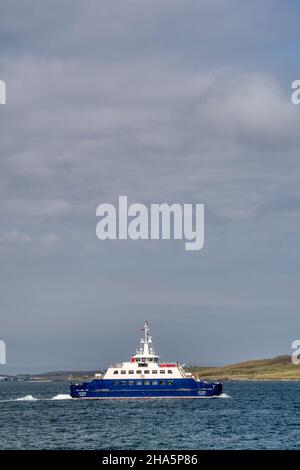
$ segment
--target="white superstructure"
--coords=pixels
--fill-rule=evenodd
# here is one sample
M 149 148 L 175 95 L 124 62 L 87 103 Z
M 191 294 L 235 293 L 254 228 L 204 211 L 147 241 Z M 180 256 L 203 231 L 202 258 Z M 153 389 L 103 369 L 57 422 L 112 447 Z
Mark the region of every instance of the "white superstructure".
M 159 362 L 159 356 L 155 353 L 152 342 L 152 338 L 149 334 L 149 329 L 148 322 L 146 321 L 142 330 L 143 331 L 143 335 L 140 340 L 140 346 L 129 362 L 119 363 L 109 367 L 104 376 L 101 376 L 104 379 L 116 380 L 129 379 L 156 379 L 174 379 L 191 377 L 191 375 L 184 372 L 183 367 L 178 362 L 174 363 L 163 363 Z M 96 374 L 96 378 L 100 378 L 100 375 Z

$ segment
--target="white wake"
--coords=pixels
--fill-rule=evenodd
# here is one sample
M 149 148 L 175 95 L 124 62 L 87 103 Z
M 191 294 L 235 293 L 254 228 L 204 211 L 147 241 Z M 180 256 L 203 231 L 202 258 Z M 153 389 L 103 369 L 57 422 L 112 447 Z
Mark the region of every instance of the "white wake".
M 223 393 L 217 397 L 220 398 L 231 398 L 231 396 L 227 395 L 229 394 Z
M 26 395 L 26 396 L 14 399 L 0 400 L 0 403 L 9 402 L 24 401 L 28 402 L 45 401 L 49 401 L 56 400 L 54 401 L 63 400 L 72 400 L 72 397 L 68 394 L 58 394 L 50 398 L 35 398 L 34 396 L 30 395 Z M 207 397 L 203 396 L 198 398 L 216 398 L 229 399 L 232 397 L 231 396 L 225 393 L 220 394 L 222 395 Z
M 23 401 L 30 402 L 43 401 L 62 400 L 70 400 L 73 398 L 68 394 L 60 394 L 56 395 L 51 398 L 37 398 L 31 395 L 28 395 L 21 397 L 9 399 L 0 400 L 0 403 L 17 402 Z
M 19 398 L 16 399 L 16 401 L 35 401 L 39 400 L 31 395 L 26 395 L 26 396 Z
M 73 398 L 68 394 L 59 394 L 53 397 L 52 398 L 51 400 L 68 400 Z

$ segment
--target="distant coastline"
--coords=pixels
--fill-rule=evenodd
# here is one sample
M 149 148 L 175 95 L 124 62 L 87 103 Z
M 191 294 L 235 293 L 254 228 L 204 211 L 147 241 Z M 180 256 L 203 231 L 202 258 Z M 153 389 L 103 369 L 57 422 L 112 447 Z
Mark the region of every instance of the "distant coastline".
M 189 371 L 199 374 L 199 376 L 209 379 L 213 379 L 243 381 L 251 380 L 260 381 L 283 381 L 300 380 L 300 366 L 294 365 L 291 360 L 291 356 L 287 355 L 281 355 L 273 358 L 247 361 L 221 367 L 199 367 L 197 366 L 189 367 Z
M 186 366 L 186 371 L 197 374 L 202 378 L 211 380 L 215 380 L 219 379 L 223 381 L 227 380 L 240 381 L 296 381 L 300 380 L 300 366 L 294 365 L 291 360 L 291 356 L 287 355 L 281 355 L 273 358 L 247 361 L 220 367 L 203 367 L 194 365 Z M 91 380 L 96 372 L 100 370 L 82 371 L 57 371 L 34 374 L 0 375 L 0 382 L 38 382 L 36 383 L 47 382 L 74 381 Z

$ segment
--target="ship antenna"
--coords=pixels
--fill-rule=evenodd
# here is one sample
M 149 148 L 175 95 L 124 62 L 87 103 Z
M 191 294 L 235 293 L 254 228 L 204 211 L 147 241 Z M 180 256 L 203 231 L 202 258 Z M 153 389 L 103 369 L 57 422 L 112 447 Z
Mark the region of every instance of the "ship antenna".
M 152 353 L 150 343 L 151 345 L 151 338 L 149 335 L 149 326 L 147 321 L 145 321 L 143 330 L 144 332 L 144 338 L 141 339 L 141 353 L 145 356 L 147 356 Z
M 149 359 L 149 355 L 152 356 L 151 360 L 157 361 L 159 357 L 155 353 L 152 342 L 152 336 L 150 336 L 150 330 L 149 326 L 148 321 L 145 321 L 144 324 L 143 328 L 140 330 L 144 333 L 143 334 L 140 339 L 140 347 L 136 350 L 136 354 L 137 355 L 133 356 L 139 359 L 143 358 L 143 360 Z
M 149 326 L 147 321 L 145 321 L 144 326 L 144 337 L 145 343 L 148 343 L 149 337 Z

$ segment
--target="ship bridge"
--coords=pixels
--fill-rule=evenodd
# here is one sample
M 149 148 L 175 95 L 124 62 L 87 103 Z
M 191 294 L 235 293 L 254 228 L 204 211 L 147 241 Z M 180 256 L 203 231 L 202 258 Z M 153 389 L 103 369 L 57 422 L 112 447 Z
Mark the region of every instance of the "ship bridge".
M 149 326 L 147 321 L 145 321 L 144 326 L 142 329 L 143 333 L 143 334 L 140 340 L 140 347 L 136 350 L 136 354 L 131 357 L 131 362 L 147 363 L 148 362 L 158 362 L 159 358 L 159 356 L 155 353 L 152 342 L 152 338 L 149 333 Z
M 160 357 L 155 353 L 152 342 L 152 338 L 149 333 L 149 326 L 147 320 L 142 329 L 143 334 L 140 340 L 140 346 L 131 358 L 129 362 L 122 362 L 109 367 L 103 379 L 121 380 L 119 379 L 153 379 L 161 379 L 168 377 L 173 379 L 186 377 L 183 367 L 178 363 L 163 363 L 159 362 Z

